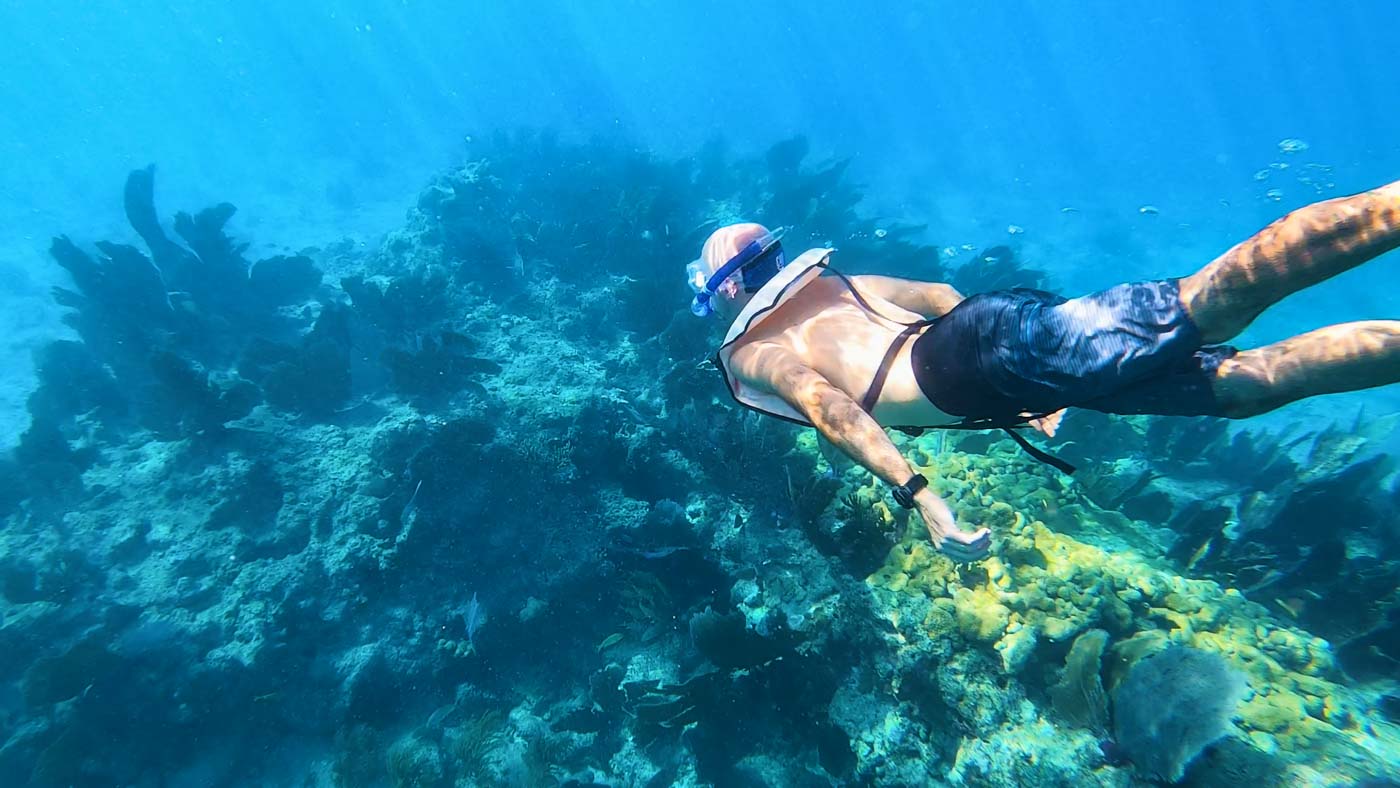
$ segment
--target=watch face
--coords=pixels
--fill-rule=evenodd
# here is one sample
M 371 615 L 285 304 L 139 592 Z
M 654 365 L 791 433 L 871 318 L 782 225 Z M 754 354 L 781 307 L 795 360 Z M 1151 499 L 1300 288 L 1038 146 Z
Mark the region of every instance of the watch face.
M 913 502 L 913 492 L 906 484 L 893 488 L 892 494 L 897 503 L 904 508 L 912 508 Z

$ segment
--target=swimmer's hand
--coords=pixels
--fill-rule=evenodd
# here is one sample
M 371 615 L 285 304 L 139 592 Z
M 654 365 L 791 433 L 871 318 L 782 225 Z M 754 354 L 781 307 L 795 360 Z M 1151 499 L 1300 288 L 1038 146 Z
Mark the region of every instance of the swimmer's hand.
M 1040 418 L 1030 420 L 1029 423 L 1032 427 L 1041 432 L 1048 437 L 1054 437 L 1060 423 L 1066 410 L 1062 409 Z M 1032 415 L 1024 412 L 1021 416 L 1027 416 Z
M 989 530 L 984 527 L 972 533 L 959 529 L 951 511 L 943 500 L 926 488 L 915 495 L 915 504 L 928 529 L 932 543 L 955 562 L 972 562 L 982 560 L 989 555 L 991 543 Z

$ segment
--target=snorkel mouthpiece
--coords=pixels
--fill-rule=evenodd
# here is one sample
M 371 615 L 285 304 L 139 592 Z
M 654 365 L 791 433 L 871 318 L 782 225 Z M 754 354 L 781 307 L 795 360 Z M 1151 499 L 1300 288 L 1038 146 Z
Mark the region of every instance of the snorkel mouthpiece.
M 710 303 L 710 299 L 713 294 L 709 292 L 702 292 L 695 295 L 690 308 L 692 314 L 697 317 L 706 317 L 713 313 L 713 307 Z

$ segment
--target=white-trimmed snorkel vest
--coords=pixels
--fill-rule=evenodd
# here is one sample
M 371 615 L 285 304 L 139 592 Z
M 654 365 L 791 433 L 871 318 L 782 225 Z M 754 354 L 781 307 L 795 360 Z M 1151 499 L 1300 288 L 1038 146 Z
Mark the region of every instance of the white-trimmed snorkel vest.
M 732 323 L 715 358 L 731 394 L 740 404 L 763 413 L 806 426 L 814 426 L 806 417 L 777 395 L 746 386 L 729 373 L 728 364 L 736 343 L 750 330 L 827 269 L 829 257 L 834 250 L 826 248 L 815 248 L 807 251 L 785 266 L 755 293 Z

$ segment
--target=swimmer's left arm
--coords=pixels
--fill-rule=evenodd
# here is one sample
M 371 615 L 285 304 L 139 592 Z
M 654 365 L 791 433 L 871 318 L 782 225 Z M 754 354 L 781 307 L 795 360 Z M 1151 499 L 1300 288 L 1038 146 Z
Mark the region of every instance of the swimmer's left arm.
M 945 283 L 928 282 L 874 275 L 851 276 L 852 281 L 858 290 L 884 299 L 900 307 L 928 318 L 939 317 L 950 311 L 964 298 L 955 288 Z
M 913 473 L 911 467 L 884 430 L 853 398 L 830 383 L 824 376 L 807 366 L 795 362 L 770 371 L 767 376 L 771 389 L 808 418 L 821 434 L 845 454 L 861 464 L 883 481 L 892 486 L 903 484 Z
M 822 375 L 794 358 L 777 358 L 770 356 L 756 378 L 807 417 L 823 436 L 844 453 L 891 486 L 903 485 L 913 477 L 914 471 L 884 430 L 853 398 L 833 385 Z M 959 529 L 949 506 L 926 486 L 914 495 L 914 502 L 934 544 L 958 560 L 978 560 L 986 555 L 990 545 L 987 529 L 969 532 Z

